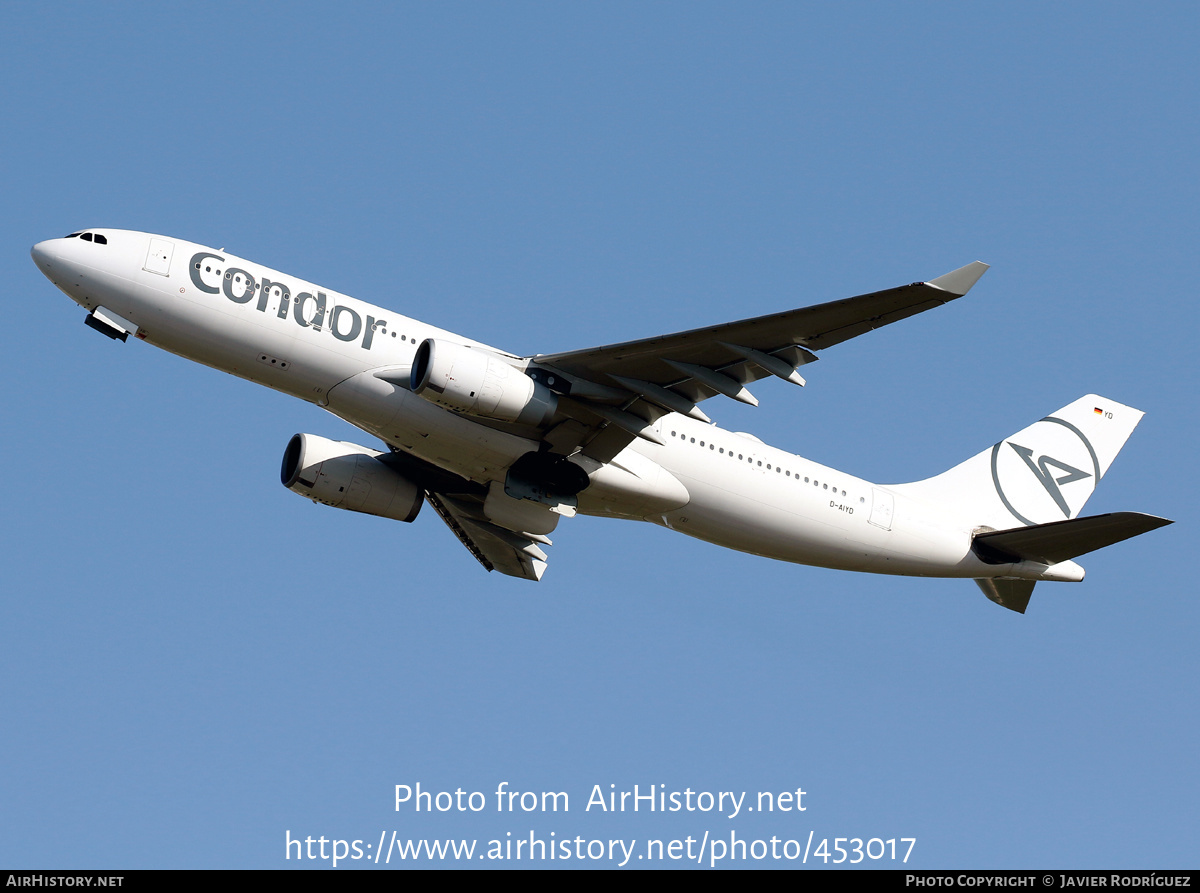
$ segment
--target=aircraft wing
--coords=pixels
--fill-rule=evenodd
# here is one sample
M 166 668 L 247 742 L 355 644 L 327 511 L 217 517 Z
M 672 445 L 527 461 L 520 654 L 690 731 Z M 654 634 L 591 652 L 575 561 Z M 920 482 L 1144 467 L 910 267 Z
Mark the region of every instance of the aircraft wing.
M 812 353 L 940 305 L 966 294 L 989 266 L 977 261 L 937 278 L 833 302 L 685 332 L 600 347 L 532 357 L 532 362 L 541 368 L 534 375 L 560 392 L 560 408 L 577 421 L 577 427 L 546 438 L 555 448 L 568 453 L 572 442 L 603 462 L 637 435 L 654 441 L 653 421 L 670 410 L 708 421 L 696 404 L 720 393 L 753 406 L 758 402 L 745 386 L 770 374 L 799 385 L 805 384 L 796 369 L 818 358 Z M 567 382 L 550 382 L 553 369 L 568 374 Z M 605 429 L 623 432 L 615 436 L 602 436 Z
M 488 519 L 482 510 L 487 490 L 481 486 L 406 453 L 394 450 L 385 456 L 384 461 L 405 477 L 418 483 L 425 490 L 425 498 L 459 540 L 487 570 L 536 581 L 540 579 L 547 566 L 547 556 L 541 547 L 552 545 L 547 536 L 514 531 L 497 525 Z
M 550 545 L 549 539 L 543 536 L 516 532 L 492 523 L 482 513 L 482 502 L 458 496 L 450 496 L 427 491 L 426 499 L 468 550 L 489 572 L 494 570 L 506 575 L 538 581 L 547 567 L 547 556 L 539 544 Z

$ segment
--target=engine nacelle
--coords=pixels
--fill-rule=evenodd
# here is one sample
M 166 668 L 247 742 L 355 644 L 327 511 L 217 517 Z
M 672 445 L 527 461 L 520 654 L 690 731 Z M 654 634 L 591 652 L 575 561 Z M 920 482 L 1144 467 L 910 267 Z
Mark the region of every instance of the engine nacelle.
M 325 505 L 407 522 L 416 518 L 423 501 L 424 489 L 397 472 L 379 458 L 384 453 L 350 443 L 337 441 L 309 434 L 297 434 L 291 439 L 283 457 L 280 479 L 286 488 Z
M 457 412 L 531 426 L 539 426 L 550 420 L 557 407 L 557 396 L 546 387 L 503 359 L 480 349 L 445 341 L 426 339 L 418 348 L 412 364 L 410 385 L 413 392 L 434 403 Z

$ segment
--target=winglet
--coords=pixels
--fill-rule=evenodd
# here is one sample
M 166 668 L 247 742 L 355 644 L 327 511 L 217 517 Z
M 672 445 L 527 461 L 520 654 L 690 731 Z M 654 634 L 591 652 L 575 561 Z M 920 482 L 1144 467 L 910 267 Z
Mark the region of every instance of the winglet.
M 989 265 L 982 262 L 976 261 L 939 277 L 927 283 L 958 296 L 962 296 L 966 294 L 988 269 Z

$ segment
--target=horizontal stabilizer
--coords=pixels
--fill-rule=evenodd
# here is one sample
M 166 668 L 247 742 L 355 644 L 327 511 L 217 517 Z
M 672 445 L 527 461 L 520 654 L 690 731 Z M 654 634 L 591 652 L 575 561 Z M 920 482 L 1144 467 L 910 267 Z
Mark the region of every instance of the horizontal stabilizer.
M 1024 614 L 1029 602 L 1035 585 L 1035 581 L 992 578 L 982 578 L 974 580 L 989 599 L 1005 608 Z
M 1169 520 L 1146 514 L 1131 512 L 1117 512 L 975 535 L 973 546 L 976 554 L 989 563 L 1008 563 L 1026 560 L 1052 565 L 1173 523 Z

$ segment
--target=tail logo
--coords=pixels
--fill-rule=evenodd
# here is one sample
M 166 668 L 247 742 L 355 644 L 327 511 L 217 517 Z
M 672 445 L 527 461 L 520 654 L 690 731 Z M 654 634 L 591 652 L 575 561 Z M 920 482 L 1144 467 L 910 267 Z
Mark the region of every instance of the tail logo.
M 1091 495 L 1100 477 L 1099 463 L 1095 451 L 1085 435 L 1075 426 L 1058 418 L 1047 417 L 1016 435 L 1025 445 L 1010 439 L 997 444 L 992 449 L 991 468 L 996 491 L 1004 505 L 1018 521 L 1026 526 L 1074 517 Z
M 1062 511 L 1065 519 L 1070 517 L 1070 509 L 1059 486 L 1089 477 L 1092 475 L 1044 454 L 1035 463 L 1033 459 L 1033 451 L 1029 448 L 1018 445 L 1010 441 L 1009 444 L 1021 457 Z M 1051 466 L 1060 471 L 1067 472 L 1062 476 L 1056 478 L 1047 466 Z

